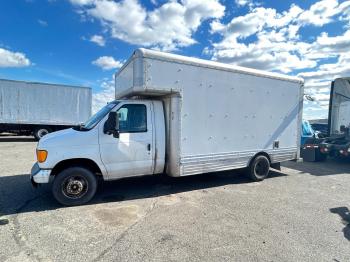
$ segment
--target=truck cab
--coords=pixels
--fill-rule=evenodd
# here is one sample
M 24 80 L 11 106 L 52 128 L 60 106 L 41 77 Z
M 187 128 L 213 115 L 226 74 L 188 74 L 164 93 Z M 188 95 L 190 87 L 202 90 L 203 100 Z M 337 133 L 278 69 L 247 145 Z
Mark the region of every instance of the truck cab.
M 54 178 L 53 185 L 53 194 L 60 203 L 67 205 L 81 204 L 90 200 L 96 189 L 96 173 L 105 180 L 111 180 L 126 177 L 136 176 L 159 173 L 163 173 L 165 161 L 165 134 L 164 115 L 162 102 L 154 100 L 118 100 L 109 103 L 93 116 L 83 125 L 49 134 L 40 140 L 37 147 L 37 162 L 32 169 L 31 179 L 34 184 L 41 183 L 48 183 L 50 179 Z M 84 168 L 84 175 L 79 174 Z M 58 173 L 64 173 L 57 176 Z

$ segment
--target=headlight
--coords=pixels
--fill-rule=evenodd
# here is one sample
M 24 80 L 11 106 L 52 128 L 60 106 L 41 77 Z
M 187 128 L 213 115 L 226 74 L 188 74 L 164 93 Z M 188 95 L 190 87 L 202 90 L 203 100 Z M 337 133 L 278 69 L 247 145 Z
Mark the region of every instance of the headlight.
M 38 150 L 36 151 L 37 157 L 37 159 L 39 163 L 42 163 L 46 161 L 48 153 L 46 150 Z

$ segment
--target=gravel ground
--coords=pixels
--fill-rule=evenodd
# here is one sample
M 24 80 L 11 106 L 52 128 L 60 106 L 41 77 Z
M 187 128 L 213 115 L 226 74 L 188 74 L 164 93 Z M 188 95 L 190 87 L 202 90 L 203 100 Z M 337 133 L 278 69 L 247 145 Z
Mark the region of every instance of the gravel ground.
M 350 163 L 330 161 L 323 163 L 286 163 L 280 172 L 272 172 L 270 178 L 260 183 L 250 182 L 238 172 L 226 172 L 173 179 L 160 176 L 135 178 L 105 183 L 101 183 L 97 195 L 89 205 L 74 207 L 63 207 L 56 203 L 51 194 L 49 185 L 42 186 L 38 189 L 33 189 L 29 181 L 28 173 L 35 160 L 35 142 L 28 138 L 0 137 L 0 261 L 218 261 L 350 261 Z

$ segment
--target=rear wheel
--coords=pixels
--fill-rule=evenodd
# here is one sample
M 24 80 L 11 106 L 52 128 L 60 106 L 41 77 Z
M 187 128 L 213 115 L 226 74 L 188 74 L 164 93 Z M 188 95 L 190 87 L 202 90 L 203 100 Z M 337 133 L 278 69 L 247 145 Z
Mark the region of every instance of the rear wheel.
M 262 155 L 258 155 L 252 160 L 248 168 L 247 169 L 247 175 L 254 181 L 261 181 L 265 179 L 268 175 L 269 174 L 270 164 L 269 160 L 266 156 Z
M 40 128 L 36 128 L 34 131 L 34 136 L 36 140 L 39 140 L 44 136 L 53 131 L 50 128 L 46 127 L 38 127 Z
M 53 183 L 52 192 L 56 200 L 60 203 L 67 206 L 71 206 L 80 205 L 84 204 L 88 202 L 92 199 L 96 192 L 97 186 L 97 179 L 95 175 L 89 170 L 81 167 L 72 167 L 64 170 L 55 176 Z

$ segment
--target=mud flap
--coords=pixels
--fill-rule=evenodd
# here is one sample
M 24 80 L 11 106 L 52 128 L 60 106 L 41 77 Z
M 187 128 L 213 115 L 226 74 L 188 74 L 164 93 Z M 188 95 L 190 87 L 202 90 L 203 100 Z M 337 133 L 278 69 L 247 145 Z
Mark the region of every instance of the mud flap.
M 301 156 L 305 162 L 314 162 L 325 161 L 327 157 L 327 155 L 320 152 L 320 149 L 318 145 L 305 145 L 301 150 Z

